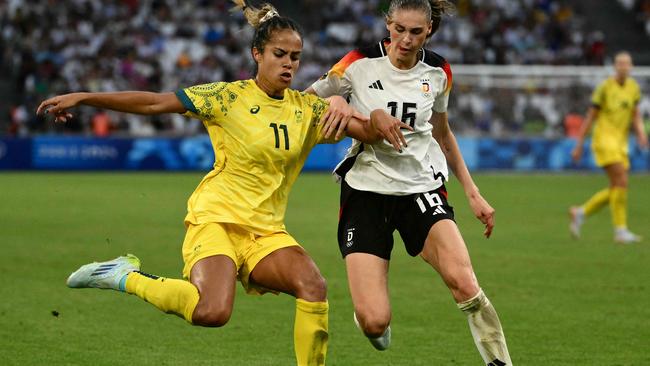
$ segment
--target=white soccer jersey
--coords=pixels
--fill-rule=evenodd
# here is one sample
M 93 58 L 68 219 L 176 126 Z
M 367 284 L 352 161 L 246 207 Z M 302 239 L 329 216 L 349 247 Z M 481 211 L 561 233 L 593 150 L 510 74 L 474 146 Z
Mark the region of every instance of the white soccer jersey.
M 387 39 L 374 46 L 350 52 L 323 77 L 311 86 L 321 98 L 338 95 L 348 98 L 350 104 L 360 112 L 367 115 L 375 109 L 383 109 L 412 127 L 415 131 L 402 130 L 408 145 L 400 154 L 386 140 L 371 145 L 354 140 L 344 160 L 337 166 L 335 173 L 355 189 L 390 195 L 404 195 L 429 191 L 440 187 L 448 178 L 447 163 L 439 145 L 431 134 L 432 126 L 429 122 L 433 112 L 446 113 L 452 78 L 450 65 L 440 56 L 423 48 L 421 58 L 411 70 L 401 70 L 392 65 L 386 51 Z

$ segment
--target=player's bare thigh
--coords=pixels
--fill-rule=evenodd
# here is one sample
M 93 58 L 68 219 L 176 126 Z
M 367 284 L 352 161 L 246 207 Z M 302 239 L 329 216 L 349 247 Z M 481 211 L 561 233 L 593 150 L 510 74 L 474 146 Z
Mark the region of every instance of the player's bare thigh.
M 451 220 L 442 220 L 435 223 L 431 228 L 428 234 L 423 250 L 420 254 L 422 258 L 434 268 L 439 273 L 451 292 L 456 302 L 459 303 L 468 300 L 477 294 L 479 290 L 478 282 L 472 268 L 470 257 L 464 241 L 460 232 L 455 222 Z
M 265 257 L 255 266 L 250 275 L 250 280 L 255 284 L 273 290 L 289 294 L 297 298 L 312 302 L 321 302 L 326 300 L 327 296 L 327 289 L 326 282 L 315 263 L 303 248 L 299 246 L 290 246 L 277 249 Z
M 391 317 L 391 312 L 388 289 L 388 275 L 389 261 L 374 255 L 365 253 L 351 253 L 345 257 L 349 286 L 356 316 L 365 334 L 371 337 L 378 337 L 382 335 L 390 323 Z
M 617 187 L 626 188 L 628 185 L 628 171 L 623 163 L 614 163 L 603 167 L 607 175 L 610 182 L 610 187 Z
M 198 325 L 217 327 L 224 326 L 231 317 L 234 301 L 237 269 L 235 264 L 231 258 L 225 255 L 216 255 L 201 259 L 191 268 L 191 283 L 198 288 L 200 296 L 199 301 L 195 308 L 192 318 L 192 323 Z

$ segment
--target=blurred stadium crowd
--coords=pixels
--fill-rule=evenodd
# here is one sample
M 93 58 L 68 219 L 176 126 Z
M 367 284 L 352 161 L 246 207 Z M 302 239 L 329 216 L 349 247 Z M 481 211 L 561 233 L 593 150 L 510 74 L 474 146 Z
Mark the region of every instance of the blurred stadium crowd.
M 196 1 L 166 0 L 0 0 L 0 53 L 3 74 L 11 76 L 11 98 L 10 124 L 4 133 L 21 136 L 48 132 L 81 133 L 92 135 L 125 134 L 137 136 L 193 134 L 202 131 L 200 124 L 177 115 L 151 118 L 100 111 L 90 108 L 77 108 L 74 122 L 55 127 L 32 113 L 40 101 L 51 95 L 75 91 L 109 91 L 132 90 L 173 91 L 185 86 L 214 81 L 251 78 L 253 65 L 248 53 L 252 31 L 240 14 L 228 12 L 231 4 L 228 0 Z M 563 0 L 458 0 L 456 15 L 445 19 L 440 29 L 428 46 L 454 64 L 491 64 L 602 65 L 605 58 L 603 33 L 588 28 L 578 11 Z M 305 50 L 300 72 L 292 87 L 303 89 L 325 72 L 337 60 L 354 47 L 375 42 L 386 35 L 383 13 L 387 8 L 388 0 L 304 0 L 300 1 L 269 1 L 301 23 L 305 29 Z M 639 18 L 650 19 L 650 0 L 618 0 L 639 9 Z
M 650 36 L 650 0 L 618 0 L 627 10 L 635 12 L 636 19 L 644 28 L 646 33 Z

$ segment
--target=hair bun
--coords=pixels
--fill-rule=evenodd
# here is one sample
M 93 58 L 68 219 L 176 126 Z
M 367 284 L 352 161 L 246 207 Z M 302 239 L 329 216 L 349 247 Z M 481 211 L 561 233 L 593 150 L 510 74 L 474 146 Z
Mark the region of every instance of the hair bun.
M 280 15 L 275 9 L 271 9 L 259 20 L 259 24 L 261 24 L 277 16 L 278 18 Z

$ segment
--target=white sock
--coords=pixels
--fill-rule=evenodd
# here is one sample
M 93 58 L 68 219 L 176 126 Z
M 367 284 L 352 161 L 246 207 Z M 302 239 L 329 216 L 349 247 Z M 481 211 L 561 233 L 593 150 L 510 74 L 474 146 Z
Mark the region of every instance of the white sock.
M 481 289 L 478 294 L 472 298 L 456 305 L 467 315 L 470 329 L 478 350 L 487 366 L 511 366 L 512 364 L 507 347 L 505 338 L 497 313 Z

